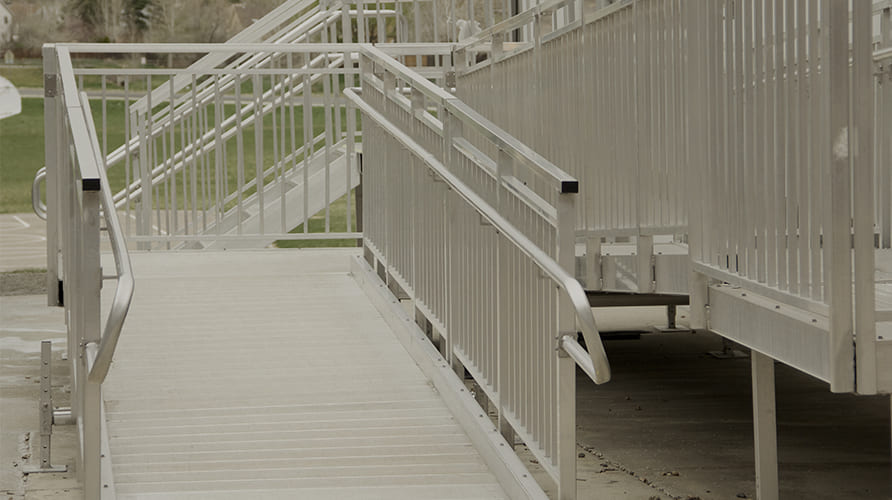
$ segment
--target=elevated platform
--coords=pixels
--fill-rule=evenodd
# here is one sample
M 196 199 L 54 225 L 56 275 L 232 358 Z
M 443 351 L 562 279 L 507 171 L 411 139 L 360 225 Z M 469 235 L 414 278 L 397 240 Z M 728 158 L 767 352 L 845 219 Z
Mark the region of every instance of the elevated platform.
M 136 253 L 132 257 L 138 287 L 104 390 L 115 492 L 118 498 L 509 498 L 439 394 L 349 272 L 353 249 L 342 251 L 275 251 Z

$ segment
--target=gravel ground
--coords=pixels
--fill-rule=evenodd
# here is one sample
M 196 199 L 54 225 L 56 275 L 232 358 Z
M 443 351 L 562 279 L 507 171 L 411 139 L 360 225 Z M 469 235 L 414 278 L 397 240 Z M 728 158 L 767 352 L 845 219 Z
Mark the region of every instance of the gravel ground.
M 47 293 L 46 282 L 46 271 L 17 271 L 11 272 L 0 273 L 0 296 L 40 295 Z

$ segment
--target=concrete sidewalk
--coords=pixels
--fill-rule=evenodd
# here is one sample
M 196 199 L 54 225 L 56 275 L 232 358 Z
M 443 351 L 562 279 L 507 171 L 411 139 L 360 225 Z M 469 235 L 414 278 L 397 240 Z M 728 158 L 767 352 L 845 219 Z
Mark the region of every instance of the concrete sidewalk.
M 0 495 L 4 500 L 28 498 L 33 500 L 52 499 L 64 500 L 82 497 L 73 467 L 77 446 L 74 425 L 54 426 L 52 442 L 52 465 L 67 465 L 71 468 L 65 473 L 58 473 L 23 475 L 22 470 L 28 464 L 39 465 L 39 429 L 38 406 L 40 374 L 40 344 L 42 340 L 51 340 L 53 344 L 53 402 L 55 406 L 68 406 L 70 402 L 69 375 L 68 362 L 61 359 L 66 347 L 63 309 L 47 307 L 45 296 L 31 296 L 0 297 L 0 412 Z

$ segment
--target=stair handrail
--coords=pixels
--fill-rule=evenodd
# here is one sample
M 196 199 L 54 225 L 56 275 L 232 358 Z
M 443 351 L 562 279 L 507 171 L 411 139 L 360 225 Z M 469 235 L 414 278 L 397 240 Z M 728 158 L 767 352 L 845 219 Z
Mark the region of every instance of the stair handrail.
M 127 139 L 125 144 L 108 154 L 107 161 L 107 167 L 111 167 L 124 159 L 127 151 L 135 149 L 138 142 L 138 137 L 132 137 Z M 210 53 L 180 72 L 182 73 L 193 72 L 210 67 L 215 63 L 226 59 L 226 54 Z M 268 58 L 268 54 L 256 53 L 239 59 L 226 67 L 255 67 L 261 65 Z M 284 35 L 268 43 L 280 43 L 288 36 L 294 36 L 293 31 L 299 30 L 303 24 L 310 23 L 309 27 L 305 30 L 308 34 L 317 26 L 322 24 L 313 20 L 321 14 L 316 7 L 311 13 L 310 19 L 302 22 L 298 19 L 298 26 Z M 164 93 L 169 93 L 171 87 L 167 86 L 150 92 L 153 99 L 161 100 L 165 97 Z M 132 105 L 131 113 L 136 113 L 146 106 L 145 102 L 147 98 L 143 96 Z M 179 91 L 186 85 L 178 75 L 173 78 L 174 92 Z M 164 129 L 156 123 L 150 133 L 153 137 L 160 133 Z M 244 41 L 239 37 L 241 33 L 225 44 L 243 43 Z M 277 9 L 263 18 L 258 23 L 279 10 Z M 297 35 L 297 42 L 305 35 Z M 116 198 L 120 203 L 120 192 Z M 202 96 L 206 93 L 202 91 L 198 94 Z M 287 43 L 295 43 L 292 39 Z M 186 115 L 181 110 L 180 115 Z
M 195 153 L 195 144 L 188 144 L 174 154 L 172 159 L 176 162 L 174 168 L 170 169 L 166 168 L 167 160 L 153 167 L 151 173 L 153 186 L 165 180 L 172 174 L 178 173 L 181 169 L 183 164 L 190 155 L 204 154 L 204 152 Z M 117 206 L 122 207 L 128 202 L 140 196 L 142 192 L 142 187 L 139 180 L 135 180 L 128 186 L 116 193 L 114 197 Z M 256 118 L 258 111 L 254 109 L 255 105 L 254 100 L 245 101 L 245 105 L 238 113 L 244 116 L 242 123 L 243 127 L 252 124 Z M 287 84 L 286 81 L 265 92 L 262 99 L 263 105 L 259 112 L 262 116 L 266 115 L 273 106 L 284 97 L 278 97 L 271 102 L 267 102 L 267 96 L 274 95 L 281 86 Z M 210 131 L 204 134 L 202 141 L 209 141 L 203 144 L 202 149 L 211 148 L 214 144 L 214 132 Z M 226 127 L 226 134 L 235 130 L 236 115 L 231 115 L 224 123 L 222 127 Z M 334 69 L 343 64 L 343 58 L 332 57 L 326 69 Z M 117 158 L 117 150 L 107 157 L 108 164 L 114 163 Z M 311 84 L 317 82 L 323 74 L 312 74 L 309 79 Z M 298 91 L 304 87 L 302 81 L 293 90 Z M 319 56 L 310 63 L 316 63 L 321 61 L 323 57 Z M 132 138 L 132 144 L 136 144 L 139 138 Z M 288 91 L 285 95 L 290 97 L 293 93 Z M 130 147 L 135 149 L 135 145 Z M 309 65 L 304 67 L 313 67 Z

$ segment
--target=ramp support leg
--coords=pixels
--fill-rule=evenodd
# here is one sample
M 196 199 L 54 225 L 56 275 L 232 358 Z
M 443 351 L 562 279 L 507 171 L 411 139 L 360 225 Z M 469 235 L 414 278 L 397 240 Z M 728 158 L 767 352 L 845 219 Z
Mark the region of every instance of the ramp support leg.
M 692 271 L 690 274 L 690 314 L 689 321 L 691 330 L 701 330 L 707 328 L 708 281 L 707 277 L 697 272 Z
M 638 264 L 638 289 L 639 293 L 653 293 L 656 289 L 654 281 L 654 274 L 653 261 L 654 255 L 653 240 L 653 236 L 649 235 L 639 235 L 637 244 Z
M 751 356 L 753 399 L 754 444 L 756 475 L 756 499 L 761 500 L 777 500 L 779 496 L 778 479 L 776 424 L 776 412 L 774 362 L 772 358 L 753 350 Z
M 676 323 L 677 315 L 677 306 L 673 304 L 667 305 L 667 329 L 673 330 L 677 328 L 677 321 Z

